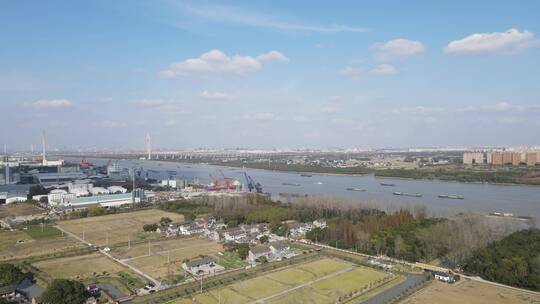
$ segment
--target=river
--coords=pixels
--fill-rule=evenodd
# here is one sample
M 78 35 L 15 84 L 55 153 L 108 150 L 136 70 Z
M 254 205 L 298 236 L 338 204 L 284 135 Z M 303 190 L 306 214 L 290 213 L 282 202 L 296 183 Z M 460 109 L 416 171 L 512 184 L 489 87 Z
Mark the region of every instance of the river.
M 469 211 L 482 213 L 497 212 L 505 212 L 521 215 L 532 216 L 540 220 L 540 186 L 484 184 L 476 183 L 464 183 L 441 181 L 415 180 L 384 178 L 377 178 L 371 175 L 360 176 L 312 174 L 312 177 L 303 177 L 300 173 L 290 172 L 283 172 L 245 168 L 246 172 L 256 181 L 262 184 L 264 192 L 270 192 L 273 198 L 278 199 L 281 192 L 304 194 L 312 196 L 342 197 L 371 203 L 383 209 L 396 209 L 402 207 L 426 206 L 431 215 L 438 216 L 449 216 L 460 212 Z M 216 178 L 222 178 L 222 171 L 225 176 L 240 180 L 244 185 L 246 182 L 241 169 L 198 164 L 177 163 L 157 161 L 131 160 L 119 160 L 118 164 L 125 168 L 143 168 L 147 170 L 155 170 L 150 173 L 150 177 L 157 178 L 166 178 L 169 171 L 175 171 L 177 179 L 197 179 L 202 183 L 210 183 L 210 175 Z M 409 193 L 420 193 L 423 197 L 412 197 L 392 195 L 395 191 Z M 464 196 L 463 200 L 438 198 L 440 194 Z M 104 164 L 109 160 L 99 159 L 88 159 L 99 166 Z M 367 190 L 362 192 L 345 190 L 352 187 Z M 393 187 L 381 186 L 380 183 L 393 183 Z M 299 184 L 298 186 L 284 185 L 282 183 Z

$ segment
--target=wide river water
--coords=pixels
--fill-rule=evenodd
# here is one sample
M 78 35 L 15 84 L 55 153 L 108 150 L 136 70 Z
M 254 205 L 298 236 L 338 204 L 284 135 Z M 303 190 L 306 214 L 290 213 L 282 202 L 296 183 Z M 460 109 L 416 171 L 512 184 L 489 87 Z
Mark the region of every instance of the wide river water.
M 538 221 L 540 217 L 540 186 L 484 184 L 438 181 L 377 178 L 371 175 L 361 176 L 333 175 L 312 174 L 312 177 L 305 177 L 295 172 L 283 172 L 246 168 L 245 171 L 256 181 L 262 184 L 264 192 L 270 192 L 274 199 L 279 199 L 279 193 L 288 193 L 307 194 L 311 196 L 319 196 L 349 198 L 377 206 L 383 209 L 393 209 L 404 207 L 426 206 L 430 214 L 440 216 L 449 216 L 460 212 L 469 211 L 482 213 L 497 212 L 504 212 L 535 217 Z M 237 179 L 244 184 L 246 184 L 242 169 L 206 165 L 137 160 L 119 160 L 118 164 L 124 168 L 143 168 L 150 171 L 150 177 L 157 178 L 165 178 L 170 174 L 166 171 L 174 171 L 176 178 L 192 180 L 197 179 L 202 183 L 210 183 L 210 175 L 216 178 L 222 178 L 222 173 L 227 177 Z M 392 195 L 395 191 L 409 193 L 420 193 L 423 197 L 413 197 Z M 438 198 L 438 195 L 457 195 L 465 198 L 461 200 Z M 94 163 L 101 166 L 109 160 L 99 159 L 90 159 Z M 349 191 L 345 188 L 359 188 L 367 191 Z M 380 183 L 393 183 L 393 187 L 381 186 Z M 283 185 L 283 183 L 295 184 L 297 185 Z

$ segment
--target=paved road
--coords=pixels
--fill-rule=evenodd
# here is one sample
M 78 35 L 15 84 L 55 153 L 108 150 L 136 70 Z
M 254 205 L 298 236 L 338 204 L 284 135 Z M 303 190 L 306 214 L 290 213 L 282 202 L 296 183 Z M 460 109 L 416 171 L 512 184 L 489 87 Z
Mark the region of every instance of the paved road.
M 421 283 L 429 277 L 429 274 L 408 274 L 405 281 L 389 289 L 387 289 L 373 296 L 366 301 L 360 302 L 363 304 L 384 304 L 389 303 L 393 299 L 399 296 L 409 288 L 414 288 L 415 285 Z
M 143 272 L 137 268 L 121 260 L 114 257 L 110 254 L 106 252 L 101 249 L 97 250 L 105 256 L 122 265 L 130 269 L 136 273 L 142 276 L 155 284 L 158 289 L 162 285 L 159 281 Z M 92 243 L 87 242 L 80 237 L 68 231 L 57 225 L 55 227 L 65 233 L 65 234 L 70 236 L 74 238 L 84 244 L 92 247 Z

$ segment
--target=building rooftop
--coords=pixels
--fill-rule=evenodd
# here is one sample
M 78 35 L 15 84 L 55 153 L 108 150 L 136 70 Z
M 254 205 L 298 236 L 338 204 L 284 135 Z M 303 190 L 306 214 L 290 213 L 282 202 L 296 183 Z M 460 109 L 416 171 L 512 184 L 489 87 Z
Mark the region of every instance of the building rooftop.
M 132 194 L 130 193 L 124 193 L 122 194 L 97 195 L 96 195 L 88 197 L 82 197 L 69 199 L 69 204 L 73 206 L 95 204 L 105 202 L 116 201 L 127 200 L 132 198 Z
M 250 251 L 254 254 L 260 254 L 267 253 L 271 251 L 269 247 L 265 245 L 259 245 L 261 246 L 256 246 L 250 249 Z
M 203 265 L 209 264 L 211 263 L 215 263 L 215 261 L 213 258 L 209 257 L 203 257 L 201 258 L 192 260 L 185 262 L 186 266 L 190 268 L 193 267 L 197 267 Z
M 277 241 L 279 242 L 274 242 L 269 244 L 269 246 L 273 247 L 276 250 L 283 250 L 288 248 L 289 246 L 290 245 L 285 242 L 281 241 Z

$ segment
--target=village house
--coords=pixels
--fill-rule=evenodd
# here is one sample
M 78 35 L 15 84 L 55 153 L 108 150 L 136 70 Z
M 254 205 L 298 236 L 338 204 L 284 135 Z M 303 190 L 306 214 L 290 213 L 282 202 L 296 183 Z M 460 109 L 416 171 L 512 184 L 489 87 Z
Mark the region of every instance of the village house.
M 326 219 L 325 221 L 324 219 L 321 219 L 313 221 L 313 224 L 312 224 L 314 228 L 319 228 L 323 229 L 327 227 Z
M 290 236 L 294 238 L 303 238 L 307 232 L 314 228 L 313 227 L 312 224 L 306 223 L 295 223 L 291 225 L 289 232 Z
M 233 228 L 223 231 L 223 238 L 225 242 L 238 242 L 246 238 L 246 232 L 239 228 Z
M 201 257 L 203 258 L 194 259 L 186 262 L 182 264 L 183 269 L 190 273 L 194 275 L 201 276 L 210 275 L 224 270 L 224 267 L 218 265 L 214 259 L 210 257 Z
M 270 247 L 265 245 L 260 245 L 252 248 L 250 250 L 247 258 L 248 262 L 252 264 L 256 264 L 257 260 L 262 257 L 266 258 L 267 261 L 270 261 L 272 258 L 272 251 Z
M 190 235 L 199 233 L 203 233 L 205 229 L 194 222 L 187 222 L 189 223 L 184 223 L 179 226 L 180 234 L 185 235 Z
M 453 276 L 451 274 L 443 272 L 437 271 L 432 274 L 434 274 L 434 278 L 440 281 L 448 283 L 452 283 L 456 281 L 455 280 Z
M 259 225 L 255 224 L 251 224 L 253 225 L 241 225 L 240 228 L 248 234 L 255 233 L 260 233 L 261 230 L 260 229 Z
M 272 253 L 273 259 L 277 259 L 280 260 L 284 258 L 289 258 L 293 256 L 294 256 L 294 252 L 291 251 L 290 248 L 289 244 L 287 242 L 279 241 L 278 242 L 274 242 L 267 244 L 270 248 Z
M 206 228 L 204 233 L 207 238 L 213 241 L 218 242 L 221 240 L 221 236 L 219 231 L 211 228 Z

